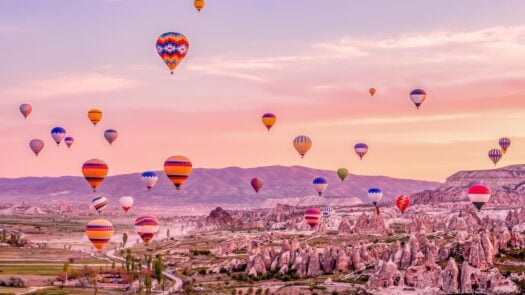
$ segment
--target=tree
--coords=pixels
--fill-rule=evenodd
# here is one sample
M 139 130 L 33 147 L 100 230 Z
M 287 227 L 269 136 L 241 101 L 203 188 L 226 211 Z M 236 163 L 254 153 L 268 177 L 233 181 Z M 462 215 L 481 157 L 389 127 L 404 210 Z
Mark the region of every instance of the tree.
M 147 291 L 147 294 L 150 294 L 151 293 L 152 285 L 152 281 L 150 276 L 148 275 L 146 275 L 144 280 L 144 284 Z
M 116 269 L 115 259 L 114 261 L 113 259 L 111 268 L 114 270 Z
M 123 243 L 123 247 L 125 247 L 128 240 L 128 236 L 127 233 L 123 233 L 122 237 Z
M 63 266 L 63 271 L 65 274 L 65 286 L 67 286 L 68 280 L 68 274 L 70 267 L 69 262 L 65 262 Z
M 163 269 L 163 265 L 162 258 L 161 254 L 157 254 L 156 257 L 154 266 L 155 276 L 157 280 L 158 284 L 159 283 L 163 280 L 163 273 L 162 275 Z
M 131 250 L 129 249 L 127 249 L 127 253 L 125 258 L 126 262 L 125 261 L 126 267 L 127 274 L 128 272 L 129 274 L 132 269 L 133 258 L 131 254 Z

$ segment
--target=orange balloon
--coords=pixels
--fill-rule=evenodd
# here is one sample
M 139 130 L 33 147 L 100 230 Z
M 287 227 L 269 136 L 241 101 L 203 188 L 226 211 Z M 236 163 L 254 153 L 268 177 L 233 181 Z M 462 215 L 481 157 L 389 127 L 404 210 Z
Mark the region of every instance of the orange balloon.
M 374 96 L 375 92 L 376 94 L 376 89 L 375 88 L 371 88 L 370 87 L 369 92 L 371 95 L 372 96 Z
M 101 110 L 97 109 L 92 109 L 88 111 L 88 117 L 89 119 L 93 124 L 95 127 L 102 118 L 103 114 Z
M 108 168 L 107 164 L 103 161 L 98 159 L 92 159 L 85 162 L 82 167 L 82 172 L 89 185 L 93 188 L 93 192 L 95 192 L 97 187 L 102 183 L 108 172 Z
M 169 158 L 165 161 L 164 165 L 164 169 L 167 176 L 170 180 L 175 186 L 178 191 L 182 185 L 190 175 L 192 171 L 192 163 L 188 158 L 184 156 L 177 155 Z

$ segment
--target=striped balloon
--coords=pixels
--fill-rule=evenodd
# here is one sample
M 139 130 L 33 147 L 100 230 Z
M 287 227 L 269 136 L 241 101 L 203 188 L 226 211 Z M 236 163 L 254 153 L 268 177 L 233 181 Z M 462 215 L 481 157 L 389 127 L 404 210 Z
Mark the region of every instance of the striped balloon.
M 111 238 L 114 232 L 113 225 L 108 220 L 102 219 L 96 219 L 91 221 L 87 224 L 85 232 L 87 236 L 95 248 L 100 251 L 107 245 Z
M 419 109 L 421 105 L 426 99 L 426 95 L 427 95 L 425 91 L 421 89 L 415 89 L 410 92 L 410 97 L 411 101 L 415 104 L 416 108 Z
M 276 116 L 272 113 L 265 113 L 264 115 L 263 113 L 262 120 L 263 124 L 265 125 L 268 131 L 270 131 L 270 130 L 275 123 L 276 121 Z
M 57 144 L 58 147 L 60 143 L 61 143 L 64 138 L 66 134 L 66 130 L 64 128 L 60 127 L 56 127 L 51 130 L 51 135 L 53 139 Z
M 105 131 L 104 134 L 105 139 L 107 140 L 110 145 L 118 138 L 118 132 L 116 130 L 112 129 L 109 129 Z
M 511 140 L 508 138 L 502 138 L 499 140 L 499 144 L 503 153 L 507 153 L 506 152 L 511 144 Z
M 82 173 L 89 184 L 93 189 L 94 193 L 98 187 L 102 183 L 108 172 L 108 168 L 107 164 L 103 161 L 98 159 L 92 159 L 85 162 L 82 167 Z
M 137 233 L 141 238 L 147 246 L 155 237 L 159 230 L 159 222 L 157 218 L 153 216 L 147 215 L 149 216 L 142 216 L 138 217 L 135 221 L 135 229 Z
M 103 112 L 101 110 L 97 109 L 92 109 L 88 111 L 88 117 L 89 119 L 95 127 L 99 122 L 100 122 L 103 116 Z
M 312 141 L 309 137 L 304 135 L 301 135 L 296 137 L 293 141 L 293 144 L 298 153 L 301 155 L 301 158 L 304 158 L 304 156 L 312 146 Z
M 158 177 L 156 173 L 152 171 L 146 171 L 141 174 L 141 178 L 142 182 L 146 185 L 147 189 L 149 190 L 155 186 L 158 180 Z
M 176 67 L 185 57 L 188 51 L 189 47 L 189 42 L 187 38 L 183 35 L 179 33 L 173 32 L 167 32 L 158 37 L 156 44 L 156 48 L 159 55 L 166 64 L 171 71 L 172 75 Z
M 497 164 L 502 157 L 503 155 L 502 151 L 498 149 L 492 149 L 488 151 L 488 156 L 494 164 L 495 165 Z
M 378 206 L 377 205 L 381 200 L 383 196 L 383 195 L 382 191 L 378 188 L 370 188 L 367 195 L 369 200 L 373 203 L 374 206 Z
M 476 208 L 477 208 L 479 212 L 483 206 L 488 202 L 491 196 L 491 192 L 489 188 L 485 186 L 480 184 L 476 184 L 476 185 L 471 186 L 468 191 L 468 195 L 469 199 Z
M 256 177 L 251 180 L 251 185 L 255 191 L 257 194 L 262 187 L 263 185 L 263 180 L 260 178 Z
M 32 106 L 30 104 L 24 103 L 25 104 L 21 104 L 19 108 L 20 111 L 26 120 L 28 116 L 29 116 L 32 111 Z
M 40 152 L 41 152 L 44 147 L 45 144 L 43 140 L 39 139 L 32 139 L 29 144 L 30 148 L 37 157 Z
M 395 201 L 397 206 L 402 214 L 403 214 L 408 207 L 410 203 L 410 200 L 408 196 L 404 195 L 400 195 L 398 196 L 397 196 Z
M 133 205 L 134 201 L 132 197 L 130 196 L 124 196 L 119 199 L 119 202 L 122 208 L 125 212 L 129 212 L 128 211 Z
M 318 177 L 313 180 L 313 184 L 314 188 L 318 194 L 320 197 L 326 189 L 328 185 L 328 182 L 326 178 L 322 177 Z
M 319 224 L 321 220 L 321 212 L 319 209 L 315 208 L 310 208 L 304 211 L 304 218 L 307 224 L 312 228 Z
M 358 144 L 355 144 L 354 149 L 355 153 L 360 157 L 361 161 L 366 154 L 367 154 L 368 150 L 368 145 L 364 143 L 357 143 Z
M 72 137 L 66 137 L 64 140 L 64 141 L 68 148 L 70 148 L 74 142 L 74 138 Z
M 332 215 L 334 213 L 334 209 L 331 207 L 323 207 L 322 209 L 322 213 L 323 217 L 327 217 Z
M 97 197 L 92 200 L 91 205 L 99 214 L 104 210 L 106 209 L 108 204 L 108 200 L 106 197 L 102 196 L 98 197 Z
M 185 182 L 190 175 L 192 171 L 192 164 L 188 158 L 184 156 L 177 155 L 169 158 L 165 161 L 164 165 L 164 169 L 167 176 L 170 180 L 175 186 L 178 191 L 181 185 Z

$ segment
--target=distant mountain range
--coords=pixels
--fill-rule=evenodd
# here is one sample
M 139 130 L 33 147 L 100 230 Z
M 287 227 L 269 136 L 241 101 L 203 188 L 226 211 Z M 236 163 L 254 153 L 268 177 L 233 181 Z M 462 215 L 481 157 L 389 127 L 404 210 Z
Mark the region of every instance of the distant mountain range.
M 46 201 L 59 200 L 79 201 L 83 202 L 91 200 L 94 196 L 102 194 L 115 201 L 122 196 L 127 195 L 133 196 L 138 204 L 177 206 L 183 204 L 196 204 L 217 205 L 226 204 L 232 206 L 256 207 L 264 203 L 275 203 L 270 200 L 283 200 L 294 197 L 294 204 L 298 197 L 317 195 L 312 186 L 312 180 L 319 175 L 327 178 L 329 183 L 325 196 L 329 198 L 343 199 L 357 197 L 367 203 L 366 194 L 369 187 L 380 187 L 384 192 L 385 201 L 391 201 L 396 195 L 402 193 L 409 194 L 437 188 L 440 184 L 436 182 L 402 179 L 380 176 L 361 176 L 350 174 L 344 182 L 338 178 L 335 171 L 323 170 L 297 166 L 288 167 L 282 166 L 267 166 L 269 167 L 245 168 L 231 167 L 218 169 L 196 168 L 180 191 L 176 191 L 163 172 L 158 172 L 159 182 L 151 191 L 147 190 L 141 181 L 139 173 L 111 176 L 106 178 L 98 190 L 97 194 L 93 194 L 86 181 L 80 176 L 50 177 L 28 177 L 12 179 L 0 178 L 0 200 L 14 202 L 27 201 L 35 204 Z M 264 184 L 260 192 L 256 195 L 249 182 L 254 177 L 263 178 Z
M 491 189 L 492 196 L 488 204 L 501 205 L 525 205 L 525 165 L 520 164 L 489 170 L 465 171 L 458 172 L 447 178 L 445 183 L 434 189 L 424 191 L 414 194 L 411 198 L 412 203 L 426 203 L 449 202 L 464 201 L 468 200 L 467 191 L 470 186 L 478 183 L 486 185 Z

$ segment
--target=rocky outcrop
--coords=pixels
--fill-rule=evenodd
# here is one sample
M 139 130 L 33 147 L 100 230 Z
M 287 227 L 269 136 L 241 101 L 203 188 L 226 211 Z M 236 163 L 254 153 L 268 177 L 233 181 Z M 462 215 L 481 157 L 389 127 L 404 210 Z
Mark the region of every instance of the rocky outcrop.
M 364 211 L 360 216 L 359 216 L 355 223 L 353 230 L 354 233 L 365 234 L 389 234 L 393 232 L 385 223 L 382 216 L 378 211 L 374 211 L 370 219 Z
M 374 272 L 366 285 L 374 289 L 381 288 L 386 288 L 392 286 L 397 286 L 402 284 L 402 276 L 395 263 L 391 259 L 387 262 L 379 259 L 376 263 Z
M 220 207 L 215 208 L 217 209 L 212 210 L 206 219 L 206 224 L 209 226 L 225 227 L 229 227 L 233 225 L 234 221 L 230 214 L 224 210 Z
M 443 275 L 442 282 L 442 290 L 446 293 L 457 293 L 459 289 L 458 286 L 458 278 L 459 270 L 455 261 L 453 258 L 450 258 L 442 274 Z

